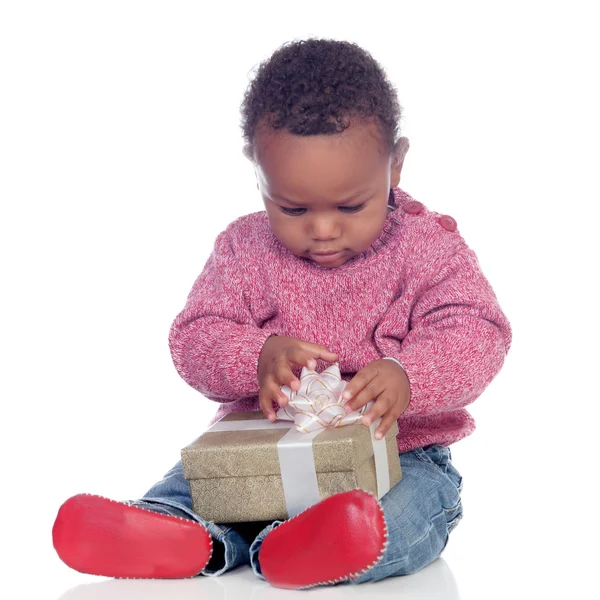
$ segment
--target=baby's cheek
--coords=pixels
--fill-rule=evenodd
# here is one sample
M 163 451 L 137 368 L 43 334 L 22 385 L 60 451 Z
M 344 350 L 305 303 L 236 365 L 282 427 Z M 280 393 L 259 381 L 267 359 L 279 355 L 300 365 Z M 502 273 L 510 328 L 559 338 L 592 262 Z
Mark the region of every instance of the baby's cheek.
M 303 241 L 302 236 L 297 230 L 295 231 L 290 228 L 286 228 L 275 234 L 279 240 L 288 250 L 296 255 L 303 255 L 306 250 L 306 245 Z
M 357 254 L 360 254 L 364 252 L 369 249 L 372 244 L 377 240 L 377 236 L 373 236 L 364 231 L 358 230 L 353 237 L 354 243 L 352 246 L 353 251 Z

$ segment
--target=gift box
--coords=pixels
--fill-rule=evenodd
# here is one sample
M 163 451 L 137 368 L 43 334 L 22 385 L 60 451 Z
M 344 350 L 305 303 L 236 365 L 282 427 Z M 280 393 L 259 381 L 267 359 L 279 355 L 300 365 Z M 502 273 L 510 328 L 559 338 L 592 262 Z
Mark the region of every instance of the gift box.
M 335 366 L 319 374 L 304 368 L 301 378 L 301 389 L 297 392 L 282 388 L 291 402 L 276 414 L 280 420 L 270 423 L 261 412 L 231 413 L 215 424 L 196 440 L 182 450 L 183 473 L 189 483 L 194 511 L 208 521 L 222 523 L 287 519 L 332 494 L 358 488 L 371 492 L 380 497 L 401 480 L 401 472 L 396 437 L 398 430 L 395 422 L 383 440 L 375 440 L 374 433 L 379 421 L 367 427 L 360 422 L 369 405 L 347 414 L 340 396 L 345 384 L 339 375 L 339 369 Z

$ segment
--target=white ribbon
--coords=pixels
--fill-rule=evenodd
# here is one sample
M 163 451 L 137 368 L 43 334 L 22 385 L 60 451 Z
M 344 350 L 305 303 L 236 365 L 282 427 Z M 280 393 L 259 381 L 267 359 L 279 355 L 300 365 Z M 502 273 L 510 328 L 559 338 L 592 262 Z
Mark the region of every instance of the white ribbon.
M 220 421 L 211 426 L 206 432 L 259 430 L 272 428 L 290 430 L 278 441 L 277 448 L 287 513 L 291 517 L 311 506 L 321 501 L 313 455 L 313 440 L 322 430 L 306 433 L 298 432 L 290 421 L 279 421 L 273 423 L 266 419 L 240 421 Z M 377 440 L 374 436 L 375 429 L 379 424 L 380 418 L 369 427 L 374 451 L 374 456 L 377 484 L 377 497 L 381 498 L 390 488 L 388 459 L 385 439 Z
M 388 461 L 386 439 L 381 439 L 379 440 L 375 438 L 375 431 L 381 422 L 381 417 L 370 425 L 371 441 L 373 446 L 377 485 L 377 495 L 378 499 L 382 498 L 384 494 L 388 492 L 390 488 L 389 466 Z
M 288 429 L 287 433 L 280 439 L 277 445 L 279 463 L 287 511 L 290 518 L 303 510 L 321 501 L 314 462 L 312 441 L 321 431 L 315 431 L 307 434 L 297 431 L 289 421 L 270 422 L 267 418 L 240 421 L 229 421 L 221 420 L 210 427 L 206 432 L 239 431 L 257 430 L 273 428 L 278 429 Z
M 289 386 L 283 386 L 282 391 L 288 399 L 288 404 L 277 411 L 277 418 L 294 421 L 297 430 L 308 433 L 334 427 L 338 427 L 361 422 L 364 415 L 374 403 L 373 400 L 357 410 L 346 412 L 346 400 L 341 396 L 347 384 L 342 378 L 338 364 L 334 364 L 321 373 L 303 367 L 300 378 L 300 386 L 297 392 L 293 391 Z M 385 439 L 377 440 L 375 436 L 375 431 L 382 419 L 377 419 L 370 427 L 371 439 L 373 446 L 377 480 L 378 499 L 390 490 L 389 469 L 386 443 Z
M 313 446 L 313 439 L 322 432 L 317 430 L 309 433 L 301 433 L 291 427 L 289 432 L 278 442 L 277 448 L 287 512 L 289 517 L 294 516 L 311 506 L 321 501 L 314 461 Z
M 372 402 L 363 407 L 358 411 L 346 412 L 341 394 L 346 384 L 341 378 L 338 366 L 334 365 L 319 375 L 307 369 L 303 369 L 300 389 L 297 394 L 288 389 L 292 396 L 287 407 L 278 410 L 277 417 L 286 420 L 274 422 L 264 419 L 240 421 L 220 421 L 211 426 L 206 432 L 254 430 L 273 428 L 290 430 L 278 441 L 277 448 L 287 512 L 290 517 L 321 501 L 313 453 L 313 439 L 327 427 L 337 427 L 360 422 L 365 411 L 371 406 Z M 369 427 L 374 453 L 377 487 L 377 497 L 380 498 L 390 490 L 389 469 L 385 439 L 377 440 L 374 436 L 381 419 L 377 419 Z M 323 389 L 322 383 L 329 387 Z

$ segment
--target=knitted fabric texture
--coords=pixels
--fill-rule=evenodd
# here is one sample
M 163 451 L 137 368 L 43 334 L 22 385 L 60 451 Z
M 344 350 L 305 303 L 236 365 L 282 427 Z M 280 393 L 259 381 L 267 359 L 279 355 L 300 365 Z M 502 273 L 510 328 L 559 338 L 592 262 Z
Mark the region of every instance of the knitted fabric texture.
M 398 420 L 398 447 L 400 452 L 435 443 L 449 445 L 470 434 L 476 425 L 465 407 L 477 399 L 500 370 L 511 343 L 511 328 L 473 252 L 458 233 L 442 226 L 441 215 L 425 208 L 415 214 L 413 198 L 397 187 L 392 191 L 396 208 L 389 213 L 380 236 L 368 250 L 339 267 L 329 269 L 291 253 L 273 236 L 265 211 L 236 219 L 217 238 L 213 251 L 170 330 L 169 343 L 175 367 L 184 380 L 208 399 L 221 403 L 213 421 L 232 411 L 259 410 L 257 367 L 262 345 L 274 333 L 324 345 L 339 355 L 340 370 L 345 381 L 370 362 L 385 357 L 394 357 L 403 365 L 410 383 L 411 403 Z M 316 371 L 326 369 L 331 364 L 318 360 Z M 408 201 L 412 203 L 409 211 L 402 210 Z

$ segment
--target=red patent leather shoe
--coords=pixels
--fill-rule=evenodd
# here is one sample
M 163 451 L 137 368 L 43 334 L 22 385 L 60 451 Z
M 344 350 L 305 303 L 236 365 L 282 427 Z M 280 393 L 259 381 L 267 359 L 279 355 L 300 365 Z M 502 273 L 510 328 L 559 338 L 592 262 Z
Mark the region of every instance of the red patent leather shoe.
M 58 555 L 69 567 L 84 573 L 119 578 L 185 578 L 197 575 L 204 569 L 212 554 L 212 539 L 206 528 L 196 521 L 161 514 L 98 496 L 82 494 L 69 499 L 60 507 L 53 529 L 53 543 Z
M 362 490 L 353 490 L 331 496 L 278 526 L 267 535 L 259 551 L 259 560 L 262 573 L 266 580 L 274 586 L 290 589 L 306 588 L 322 584 L 331 584 L 356 578 L 374 566 L 382 557 L 387 544 L 387 529 L 382 508 L 375 496 Z

